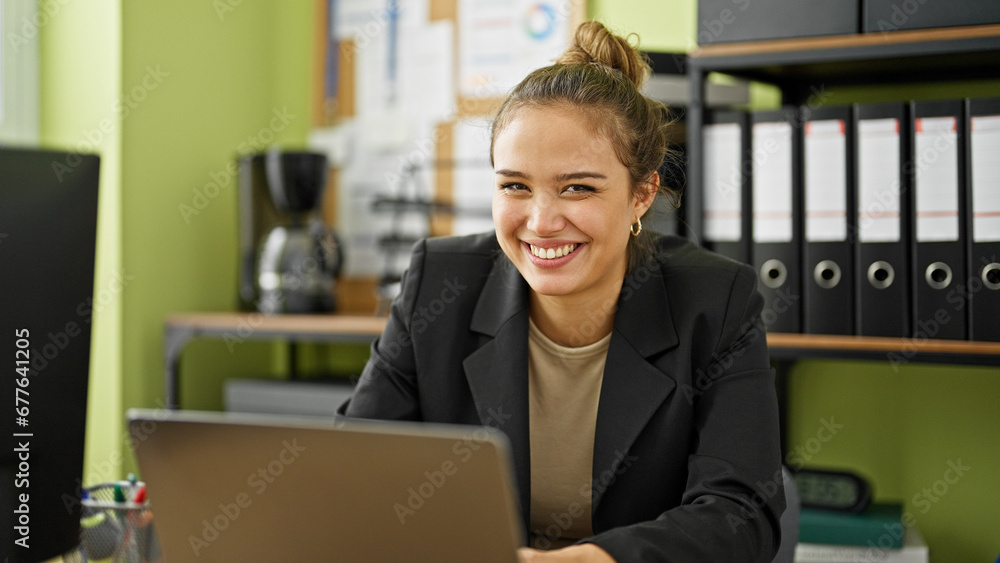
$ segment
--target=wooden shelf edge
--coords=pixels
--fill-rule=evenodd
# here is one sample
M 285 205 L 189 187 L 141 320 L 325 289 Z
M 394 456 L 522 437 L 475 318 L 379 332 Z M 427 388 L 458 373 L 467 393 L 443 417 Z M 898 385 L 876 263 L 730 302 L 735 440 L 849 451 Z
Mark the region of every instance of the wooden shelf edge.
M 1000 24 L 953 27 L 873 33 L 860 33 L 856 34 L 732 43 L 713 44 L 699 47 L 688 56 L 695 61 L 711 59 L 717 57 L 746 56 L 799 51 L 817 51 L 829 49 L 872 47 L 913 43 L 922 43 L 957 40 L 996 37 L 1000 36 Z
M 199 330 L 250 330 L 259 329 L 267 331 L 283 331 L 291 334 L 302 333 L 346 333 L 380 335 L 385 325 L 387 318 L 370 315 L 319 314 L 311 315 L 267 315 L 249 312 L 221 312 L 217 313 L 206 312 L 202 313 L 176 313 L 167 315 L 164 322 L 168 328 L 184 327 Z
M 981 356 L 1000 356 L 1000 342 L 935 340 L 926 338 L 900 338 L 824 335 L 776 333 L 768 333 L 767 338 L 768 346 L 773 349 L 800 350 L 824 350 L 842 352 L 872 352 L 920 354 L 976 355 Z

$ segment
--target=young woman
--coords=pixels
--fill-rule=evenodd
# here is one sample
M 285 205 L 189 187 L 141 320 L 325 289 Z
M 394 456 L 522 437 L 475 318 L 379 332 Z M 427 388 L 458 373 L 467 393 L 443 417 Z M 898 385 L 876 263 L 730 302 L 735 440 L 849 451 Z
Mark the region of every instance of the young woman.
M 638 91 L 649 70 L 636 49 L 597 22 L 584 23 L 576 32 L 575 44 L 553 65 L 531 73 L 510 95 L 494 120 L 491 154 L 496 176 L 493 211 L 496 233 L 419 242 L 383 335 L 377 340 L 352 400 L 341 409 L 348 416 L 492 425 L 510 437 L 523 518 L 532 545 L 519 551 L 522 561 L 770 561 L 779 544 L 779 518 L 784 508 L 774 388 L 760 315 L 762 305 L 752 268 L 713 254 L 678 237 L 651 235 L 640 222 L 661 186 L 657 170 L 666 156 L 666 108 Z

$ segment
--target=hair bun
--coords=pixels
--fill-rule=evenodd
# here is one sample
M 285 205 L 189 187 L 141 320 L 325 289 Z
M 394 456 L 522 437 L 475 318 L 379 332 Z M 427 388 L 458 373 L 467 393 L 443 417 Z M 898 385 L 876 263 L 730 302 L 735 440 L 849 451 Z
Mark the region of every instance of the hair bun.
M 628 39 L 611 33 L 602 23 L 595 21 L 586 21 L 577 28 L 573 43 L 555 62 L 559 64 L 587 64 L 594 63 L 615 69 L 623 73 L 637 88 L 641 88 L 651 71 L 650 67 L 641 54 L 629 43 Z

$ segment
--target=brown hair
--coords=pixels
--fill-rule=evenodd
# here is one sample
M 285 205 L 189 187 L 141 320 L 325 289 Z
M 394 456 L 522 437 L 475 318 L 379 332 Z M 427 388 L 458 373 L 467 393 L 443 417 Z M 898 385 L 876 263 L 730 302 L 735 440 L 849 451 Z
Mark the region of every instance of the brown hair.
M 650 175 L 661 167 L 668 154 L 667 141 L 667 128 L 670 124 L 669 111 L 664 104 L 646 97 L 639 91 L 652 70 L 645 58 L 629 43 L 629 39 L 612 34 L 602 23 L 588 20 L 577 28 L 573 44 L 550 66 L 535 70 L 513 89 L 501 107 L 493 122 L 490 155 L 492 164 L 493 146 L 498 135 L 514 118 L 521 108 L 566 105 L 584 111 L 597 134 L 609 139 L 619 160 L 628 170 L 634 197 L 645 196 Z M 629 272 L 651 248 L 651 241 L 645 232 L 638 237 L 630 237 L 628 252 Z M 678 195 L 675 190 L 661 185 L 659 189 L 667 195 L 669 203 L 676 205 Z

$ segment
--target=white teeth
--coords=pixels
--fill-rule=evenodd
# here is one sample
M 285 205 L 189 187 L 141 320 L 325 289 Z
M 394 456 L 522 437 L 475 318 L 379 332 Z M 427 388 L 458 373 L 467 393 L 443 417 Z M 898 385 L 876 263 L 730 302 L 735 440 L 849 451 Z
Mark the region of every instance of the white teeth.
M 563 257 L 574 251 L 578 245 L 576 244 L 569 244 L 559 248 L 550 248 L 546 249 L 530 245 L 531 252 L 534 256 L 545 259 L 551 259 Z

